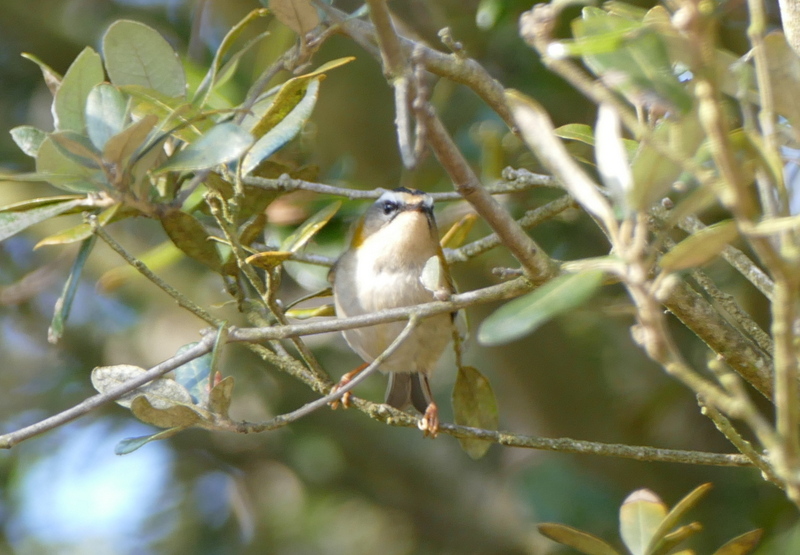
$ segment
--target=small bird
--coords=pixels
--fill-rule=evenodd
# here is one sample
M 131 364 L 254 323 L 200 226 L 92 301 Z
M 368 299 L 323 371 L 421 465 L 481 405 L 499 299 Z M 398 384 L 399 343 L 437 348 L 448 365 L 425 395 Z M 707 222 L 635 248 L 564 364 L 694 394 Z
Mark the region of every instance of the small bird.
M 387 309 L 446 299 L 455 291 L 440 244 L 433 212 L 433 198 L 422 191 L 401 187 L 384 193 L 369 208 L 356 226 L 348 249 L 335 264 L 328 279 L 332 282 L 337 315 L 341 317 L 357 316 Z M 438 411 L 430 390 L 429 377 L 452 336 L 454 314 L 442 314 L 424 320 L 388 359 L 381 364 L 380 370 L 390 374 L 385 403 L 402 410 L 412 404 L 423 416 L 419 426 L 426 435 L 435 437 L 439 428 Z M 407 323 L 401 321 L 342 331 L 347 343 L 365 361 L 365 365 L 343 377 L 337 387 L 342 386 L 383 352 L 402 332 Z M 439 262 L 438 283 L 423 283 L 422 276 L 426 264 L 434 256 Z M 341 400 L 347 407 L 347 398 Z

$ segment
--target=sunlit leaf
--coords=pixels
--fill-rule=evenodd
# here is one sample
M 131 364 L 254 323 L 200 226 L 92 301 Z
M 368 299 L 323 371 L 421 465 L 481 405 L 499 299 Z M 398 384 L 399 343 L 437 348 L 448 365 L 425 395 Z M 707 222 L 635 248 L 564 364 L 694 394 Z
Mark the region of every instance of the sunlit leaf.
M 185 171 L 209 168 L 235 160 L 243 154 L 252 144 L 253 140 L 251 135 L 233 122 L 227 122 L 216 125 L 199 139 L 168 159 L 166 163 L 157 169 L 157 172 L 174 171 Z
M 658 263 L 665 272 L 675 272 L 690 268 L 701 266 L 714 258 L 732 241 L 738 237 L 738 230 L 735 220 L 725 220 L 694 233 L 679 243 L 663 256 Z
M 335 316 L 336 314 L 334 305 L 330 304 L 326 304 L 320 306 L 308 308 L 297 308 L 288 310 L 284 313 L 287 317 L 295 319 L 302 320 L 319 317 L 326 317 Z
M 310 0 L 269 0 L 269 8 L 274 14 L 279 21 L 300 35 L 304 35 L 314 28 L 319 24 L 319 17 L 316 10 L 311 4 Z
M 92 236 L 93 230 L 92 226 L 88 223 L 82 223 L 68 229 L 46 237 L 41 240 L 34 246 L 34 250 L 43 246 L 69 244 L 75 242 L 84 240 Z M 122 205 L 118 203 L 102 211 L 97 217 L 97 224 L 102 227 L 108 224 L 117 214 Z
M 586 555 L 621 555 L 616 550 L 600 538 L 588 533 L 569 526 L 551 523 L 541 523 L 537 527 L 541 534 L 557 542 L 575 549 Z
M 338 211 L 342 205 L 341 201 L 337 201 L 328 205 L 308 219 L 282 242 L 281 250 L 294 253 L 303 248 L 333 217 Z
M 140 396 L 147 396 L 152 405 L 157 408 L 166 408 L 179 404 L 192 404 L 192 398 L 188 391 L 174 380 L 167 378 L 158 378 L 139 387 L 116 400 L 123 407 L 130 408 L 132 400 Z M 120 365 L 97 367 L 92 370 L 91 381 L 96 390 L 103 393 L 139 377 L 147 371 L 142 368 L 124 364 Z
M 85 118 L 88 135 L 93 145 L 99 150 L 103 150 L 109 138 L 119 133 L 123 130 L 126 120 L 127 99 L 116 87 L 102 83 L 93 88 L 88 95 L 85 111 Z
M 38 152 L 40 146 L 47 136 L 47 133 L 35 127 L 27 125 L 11 128 L 10 133 L 17 146 L 27 155 L 35 158 Z
M 5 212 L 23 212 L 37 208 L 73 200 L 85 200 L 85 195 L 54 195 L 56 196 L 43 197 L 30 199 L 7 205 L 0 207 L 0 213 Z M 83 210 L 83 208 L 78 208 L 77 211 Z
M 622 140 L 622 125 L 619 113 L 614 107 L 607 103 L 603 103 L 599 106 L 596 128 L 597 142 L 595 146 L 595 155 L 598 171 L 604 184 L 616 202 L 627 215 L 630 209 L 628 198 L 633 186 L 633 179 L 627 153 Z
M 214 122 L 209 116 L 205 117 L 201 111 L 181 97 L 171 97 L 156 90 L 136 85 L 121 86 L 122 92 L 131 95 L 131 112 L 137 119 L 155 115 L 161 123 L 160 128 L 165 129 L 174 129 L 173 134 L 181 140 L 191 142 L 202 136 L 205 131 L 213 126 Z
M 103 149 L 103 158 L 110 163 L 116 164 L 122 167 L 126 166 L 129 160 L 138 150 L 144 146 L 148 137 L 158 120 L 157 116 L 150 114 L 133 123 L 120 132 L 109 138 L 106 142 Z
M 531 333 L 547 321 L 584 303 L 599 289 L 603 282 L 604 273 L 596 270 L 589 270 L 577 273 L 562 275 L 544 284 L 531 293 L 510 301 L 501 307 L 483 321 L 478 332 L 478 341 L 485 345 L 500 345 L 520 338 Z
M 247 263 L 264 269 L 271 270 L 275 268 L 285 261 L 290 259 L 293 254 L 292 252 L 282 251 L 266 251 L 251 255 L 245 259 Z
M 62 76 L 41 60 L 35 55 L 28 53 L 21 53 L 22 57 L 31 61 L 39 67 L 42 73 L 45 83 L 53 96 L 55 96 L 62 80 Z
M 245 156 L 242 162 L 242 174 L 247 175 L 254 171 L 258 165 L 280 149 L 300 132 L 310 116 L 316 103 L 321 78 L 317 77 L 310 81 L 303 97 L 285 117 L 257 141 Z
M 440 244 L 443 248 L 449 248 L 453 249 L 461 246 L 474 225 L 478 218 L 477 214 L 473 213 L 469 213 L 464 216 L 451 227 L 441 239 Z
M 630 551 L 632 555 L 647 555 L 648 547 L 660 525 L 667 514 L 667 507 L 655 493 L 646 489 L 640 489 L 629 495 L 623 503 L 620 509 L 620 535 L 625 545 Z
M 54 309 L 54 314 L 48 332 L 48 342 L 55 345 L 63 335 L 64 325 L 69 315 L 83 268 L 96 240 L 96 236 L 92 236 L 84 241 L 79 250 L 61 294 L 57 300 Z
M 73 131 L 79 133 L 85 133 L 85 111 L 86 101 L 91 90 L 97 85 L 103 81 L 105 77 L 100 56 L 91 47 L 86 47 L 73 62 L 64 77 L 54 99 L 53 106 L 53 115 L 56 129 Z
M 713 555 L 748 555 L 759 543 L 763 533 L 762 529 L 756 529 L 741 535 L 731 540 L 715 551 Z
M 662 535 L 657 531 L 652 541 L 656 543 L 654 548 L 648 550 L 648 555 L 665 555 L 674 553 L 674 549 L 681 543 L 690 537 L 700 532 L 703 528 L 699 522 L 694 522 L 680 527 L 671 532 Z
M 115 447 L 114 451 L 116 455 L 123 455 L 132 453 L 146 444 L 152 441 L 166 439 L 175 435 L 186 428 L 183 427 L 173 427 L 148 436 L 126 438 L 120 441 Z
M 128 20 L 118 20 L 110 25 L 103 38 L 103 52 L 108 73 L 112 83 L 117 86 L 130 85 L 138 85 L 158 91 L 170 97 L 184 97 L 186 93 L 186 80 L 182 64 L 177 54 L 165 39 L 155 30 L 139 22 Z
M 654 534 L 654 538 L 649 547 L 648 552 L 653 551 L 657 546 L 660 540 L 670 532 L 678 524 L 688 511 L 692 509 L 700 500 L 704 496 L 705 496 L 712 487 L 712 483 L 706 483 L 697 487 L 683 498 L 671 509 Z
M 458 373 L 452 395 L 455 424 L 471 427 L 492 430 L 497 430 L 499 419 L 497 402 L 491 385 L 486 377 L 473 367 L 460 367 Z M 492 441 L 469 438 L 459 438 L 459 442 L 464 450 L 473 459 L 481 458 L 487 451 L 491 445 Z
M 208 240 L 208 234 L 202 224 L 191 215 L 179 210 L 171 210 L 161 216 L 162 225 L 169 237 L 179 249 L 192 258 L 204 264 L 214 270 L 219 270 L 221 266 L 220 256 L 215 245 Z
M 37 206 L 23 211 L 6 211 L 0 212 L 0 242 L 31 226 L 62 214 L 82 204 L 84 199 L 79 198 L 77 199 L 69 200 Z

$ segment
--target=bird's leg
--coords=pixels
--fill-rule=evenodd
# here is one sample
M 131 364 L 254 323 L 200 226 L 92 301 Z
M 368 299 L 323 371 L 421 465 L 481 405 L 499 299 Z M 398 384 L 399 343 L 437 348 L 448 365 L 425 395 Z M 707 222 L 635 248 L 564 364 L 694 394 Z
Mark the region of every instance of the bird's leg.
M 425 437 L 437 438 L 439 426 L 438 407 L 434 402 L 430 402 L 426 409 L 424 414 L 418 424 L 419 429 L 423 431 L 424 438 Z
M 369 366 L 369 363 L 364 363 L 355 369 L 343 375 L 337 384 L 332 387 L 331 394 L 346 386 L 352 379 Z M 346 409 L 350 407 L 351 392 L 347 391 L 342 396 L 340 400 L 337 400 L 330 403 L 331 408 L 334 410 L 338 409 L 340 402 L 342 407 Z

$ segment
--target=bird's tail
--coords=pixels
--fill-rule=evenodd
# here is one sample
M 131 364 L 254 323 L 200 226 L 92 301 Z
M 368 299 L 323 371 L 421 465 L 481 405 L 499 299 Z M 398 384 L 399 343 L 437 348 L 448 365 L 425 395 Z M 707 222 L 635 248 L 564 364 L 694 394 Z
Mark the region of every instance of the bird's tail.
M 402 410 L 412 404 L 420 413 L 424 414 L 427 408 L 433 401 L 433 399 L 427 375 L 420 373 L 412 373 L 390 372 L 385 401 L 389 405 Z

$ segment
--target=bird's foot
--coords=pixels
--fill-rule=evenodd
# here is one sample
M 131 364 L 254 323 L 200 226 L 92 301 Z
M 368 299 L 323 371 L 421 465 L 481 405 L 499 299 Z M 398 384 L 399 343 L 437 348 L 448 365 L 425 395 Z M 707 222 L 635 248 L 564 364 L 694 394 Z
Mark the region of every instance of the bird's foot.
M 426 409 L 424 414 L 418 423 L 418 427 L 423 433 L 424 437 L 436 438 L 438 434 L 439 426 L 438 409 L 435 403 L 431 402 Z
M 331 393 L 335 393 L 343 388 L 354 379 L 353 378 L 366 368 L 369 364 L 365 363 L 354 370 L 343 375 L 337 384 L 333 386 Z M 351 405 L 351 400 L 352 396 L 349 390 L 338 399 L 333 401 L 329 405 L 334 410 L 338 409 L 340 405 L 345 409 L 349 408 Z

